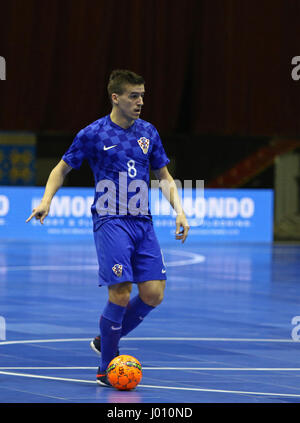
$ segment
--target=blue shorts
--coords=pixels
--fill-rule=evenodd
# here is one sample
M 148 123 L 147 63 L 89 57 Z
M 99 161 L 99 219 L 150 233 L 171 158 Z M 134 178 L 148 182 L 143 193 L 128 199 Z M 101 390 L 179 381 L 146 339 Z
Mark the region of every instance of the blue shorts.
M 107 286 L 123 282 L 128 282 L 137 283 L 152 280 L 166 280 L 166 271 L 162 253 L 155 233 L 151 219 L 127 217 L 119 217 L 114 217 L 106 221 L 94 232 L 94 236 L 99 266 L 99 286 Z

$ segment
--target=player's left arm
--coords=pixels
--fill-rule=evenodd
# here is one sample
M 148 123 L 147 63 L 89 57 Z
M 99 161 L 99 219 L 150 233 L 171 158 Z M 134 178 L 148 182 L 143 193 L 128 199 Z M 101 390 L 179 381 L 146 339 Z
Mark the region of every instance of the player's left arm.
M 189 228 L 188 222 L 185 215 L 179 196 L 176 184 L 173 178 L 169 172 L 167 166 L 161 168 L 153 171 L 156 177 L 160 183 L 160 187 L 164 195 L 171 205 L 177 214 L 176 219 L 176 239 L 182 240 L 182 244 L 186 239 L 188 234 Z

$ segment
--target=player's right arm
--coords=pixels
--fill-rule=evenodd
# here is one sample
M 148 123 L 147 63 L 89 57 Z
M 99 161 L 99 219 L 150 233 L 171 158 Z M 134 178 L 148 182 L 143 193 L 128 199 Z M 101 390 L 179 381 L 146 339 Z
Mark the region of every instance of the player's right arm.
M 72 167 L 67 164 L 64 160 L 60 160 L 60 162 L 54 167 L 49 176 L 46 185 L 43 197 L 39 205 L 34 209 L 33 209 L 32 213 L 26 221 L 26 223 L 30 221 L 34 216 L 38 220 L 40 220 L 40 223 L 43 224 L 44 220 L 48 214 L 50 209 L 51 202 L 55 194 L 62 185 L 64 181 L 65 176 L 72 170 Z

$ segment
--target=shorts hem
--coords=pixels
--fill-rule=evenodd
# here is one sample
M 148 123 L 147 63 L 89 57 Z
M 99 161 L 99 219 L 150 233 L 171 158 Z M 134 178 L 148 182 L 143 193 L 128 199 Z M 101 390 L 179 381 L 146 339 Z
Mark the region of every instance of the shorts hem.
M 110 286 L 118 284 L 127 282 L 138 285 L 140 283 L 141 283 L 154 280 L 167 280 L 167 276 L 165 275 L 161 275 L 158 277 L 148 277 L 146 278 L 144 277 L 137 280 L 132 280 L 128 279 L 119 281 L 113 281 L 107 282 L 102 280 L 98 282 L 98 285 L 99 287 L 104 286 Z

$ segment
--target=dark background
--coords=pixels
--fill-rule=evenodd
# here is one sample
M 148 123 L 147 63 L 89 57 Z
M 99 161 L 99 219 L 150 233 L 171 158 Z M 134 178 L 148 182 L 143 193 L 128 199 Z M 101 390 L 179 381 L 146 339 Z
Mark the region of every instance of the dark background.
M 78 130 L 111 111 L 106 91 L 109 74 L 115 68 L 127 68 L 143 75 L 146 81 L 146 96 L 142 118 L 153 123 L 161 134 L 166 150 L 172 160 L 171 169 L 176 179 L 211 180 L 260 147 L 266 145 L 275 137 L 298 137 L 300 131 L 299 110 L 300 82 L 292 79 L 292 58 L 300 54 L 300 38 L 299 29 L 300 1 L 290 0 L 188 0 L 184 1 L 156 0 L 13 0 L 0 2 L 0 55 L 5 57 L 7 65 L 7 81 L 0 81 L 0 130 L 32 131 L 38 134 L 37 158 L 59 160 Z M 249 181 L 246 186 L 259 187 L 272 187 L 274 180 L 271 166 Z M 67 185 L 84 185 L 93 183 L 89 169 L 84 172 L 71 172 Z

